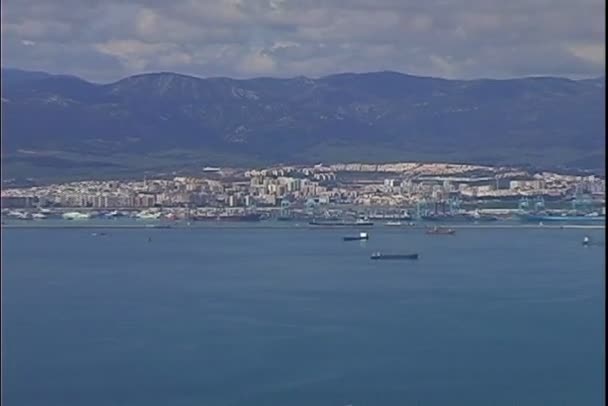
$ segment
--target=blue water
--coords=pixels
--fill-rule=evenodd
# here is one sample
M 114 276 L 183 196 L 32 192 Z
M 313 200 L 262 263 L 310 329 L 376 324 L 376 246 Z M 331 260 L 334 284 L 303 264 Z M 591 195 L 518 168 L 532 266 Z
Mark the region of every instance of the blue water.
M 604 246 L 582 247 L 584 234 L 603 241 L 603 231 L 529 229 L 459 230 L 455 236 L 427 236 L 422 230 L 371 229 L 369 242 L 342 242 L 341 237 L 356 230 L 233 228 L 108 231 L 109 236 L 93 237 L 90 230 L 3 230 L 2 272 L 3 398 L 5 406 L 48 405 L 131 405 L 339 405 L 600 405 L 604 404 L 604 254 Z M 370 261 L 369 254 L 375 251 L 420 253 L 420 261 Z

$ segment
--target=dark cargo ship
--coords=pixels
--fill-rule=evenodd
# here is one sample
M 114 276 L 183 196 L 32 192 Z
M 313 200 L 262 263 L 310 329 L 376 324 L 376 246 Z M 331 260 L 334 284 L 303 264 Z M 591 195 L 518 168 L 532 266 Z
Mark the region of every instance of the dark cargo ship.
M 383 254 L 379 252 L 372 254 L 371 259 L 374 260 L 416 260 L 418 259 L 418 255 L 417 253 L 409 254 Z

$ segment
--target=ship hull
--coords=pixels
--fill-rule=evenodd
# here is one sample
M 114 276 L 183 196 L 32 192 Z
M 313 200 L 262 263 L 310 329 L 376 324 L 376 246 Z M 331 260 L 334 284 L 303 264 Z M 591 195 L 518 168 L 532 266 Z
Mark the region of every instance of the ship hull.
M 407 216 L 370 216 L 368 217 L 370 220 L 385 221 L 411 221 L 413 217 Z
M 418 258 L 418 254 L 381 254 L 379 255 L 372 255 L 370 258 L 373 260 L 417 260 Z

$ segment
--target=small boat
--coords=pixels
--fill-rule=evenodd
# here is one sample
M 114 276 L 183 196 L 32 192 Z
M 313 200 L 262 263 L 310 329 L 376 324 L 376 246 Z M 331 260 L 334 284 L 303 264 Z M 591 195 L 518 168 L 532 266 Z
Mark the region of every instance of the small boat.
M 434 227 L 433 228 L 427 229 L 426 234 L 430 234 L 449 235 L 453 235 L 455 234 L 455 230 L 450 228 Z
M 135 215 L 136 218 L 143 220 L 153 220 L 158 219 L 161 217 L 162 213 L 159 211 L 153 211 L 145 210 L 141 212 L 140 212 Z
M 409 254 L 383 254 L 379 252 L 375 252 L 370 258 L 373 260 L 417 260 L 419 256 L 418 255 L 417 253 Z
M 350 241 L 367 240 L 369 239 L 369 235 L 365 232 L 361 232 L 360 231 L 359 236 L 349 236 L 343 237 L 344 241 Z
M 403 224 L 399 221 L 390 221 L 386 223 L 385 222 L 385 226 L 400 226 Z
M 90 218 L 91 217 L 89 213 L 71 212 L 67 212 L 62 214 L 63 219 L 68 220 L 86 220 Z
M 32 220 L 33 218 L 32 214 L 30 213 L 25 212 L 23 211 L 16 210 L 12 211 L 8 211 L 7 216 L 21 220 Z

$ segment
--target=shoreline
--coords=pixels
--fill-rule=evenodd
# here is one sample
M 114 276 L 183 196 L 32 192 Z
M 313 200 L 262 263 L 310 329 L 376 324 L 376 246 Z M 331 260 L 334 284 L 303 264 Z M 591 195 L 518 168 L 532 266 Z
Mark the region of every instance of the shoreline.
M 302 224 L 284 225 L 257 225 L 237 223 L 208 224 L 190 226 L 182 224 L 172 225 L 150 224 L 46 224 L 3 224 L 0 229 L 113 229 L 136 229 L 159 230 L 185 229 L 189 230 L 226 228 L 243 229 L 318 229 L 324 230 L 333 229 L 359 229 L 408 230 L 425 230 L 433 226 L 457 229 L 547 229 L 551 230 L 568 229 L 605 229 L 605 224 L 601 225 L 550 225 L 524 224 L 494 224 L 490 225 L 478 224 L 447 224 L 405 226 L 390 226 L 380 225 L 358 227 L 354 226 L 343 226 L 339 225 L 331 226 Z

